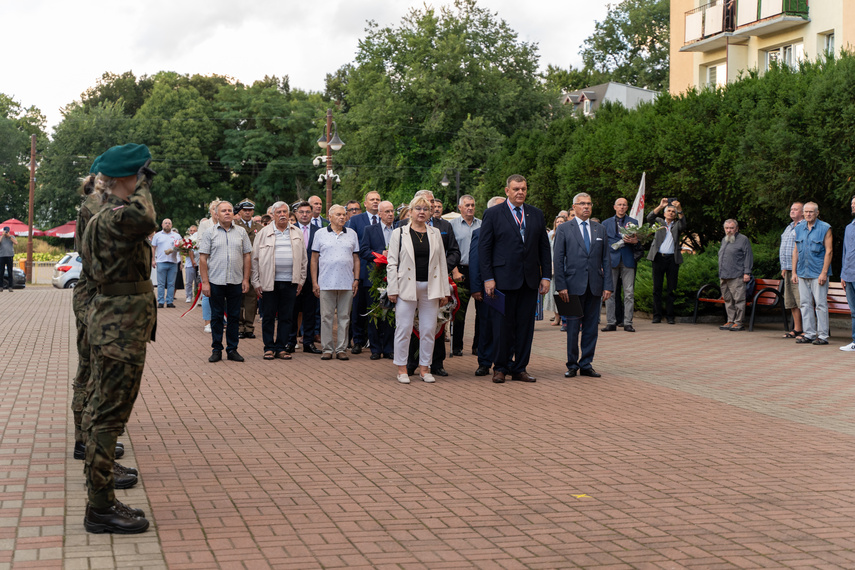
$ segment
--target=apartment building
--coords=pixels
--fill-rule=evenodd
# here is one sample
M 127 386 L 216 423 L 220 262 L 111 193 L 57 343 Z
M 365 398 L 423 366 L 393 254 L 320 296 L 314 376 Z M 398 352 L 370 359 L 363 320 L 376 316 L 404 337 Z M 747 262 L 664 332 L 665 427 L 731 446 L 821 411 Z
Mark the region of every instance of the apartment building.
M 827 52 L 838 53 L 841 48 L 852 49 L 855 44 L 855 0 L 671 0 L 670 92 L 677 94 L 691 87 L 722 86 L 737 79 L 744 70 L 757 70 L 761 73 L 768 69 L 774 62 L 794 66 L 803 58 L 813 59 Z

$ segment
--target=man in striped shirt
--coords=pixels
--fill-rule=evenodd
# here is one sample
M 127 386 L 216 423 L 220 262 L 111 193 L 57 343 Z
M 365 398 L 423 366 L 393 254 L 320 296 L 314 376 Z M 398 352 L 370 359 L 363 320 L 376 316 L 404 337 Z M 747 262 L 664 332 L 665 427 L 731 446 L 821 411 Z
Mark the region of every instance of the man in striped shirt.
M 232 223 L 234 214 L 232 204 L 224 201 L 219 204 L 217 208 L 219 222 L 208 230 L 199 240 L 200 266 L 202 286 L 202 294 L 210 298 L 211 314 L 212 353 L 208 362 L 219 362 L 222 358 L 223 316 L 225 311 L 228 316 L 226 331 L 226 350 L 228 360 L 243 362 L 244 358 L 237 352 L 239 337 L 239 323 L 242 295 L 248 291 L 251 272 L 251 243 L 245 230 Z

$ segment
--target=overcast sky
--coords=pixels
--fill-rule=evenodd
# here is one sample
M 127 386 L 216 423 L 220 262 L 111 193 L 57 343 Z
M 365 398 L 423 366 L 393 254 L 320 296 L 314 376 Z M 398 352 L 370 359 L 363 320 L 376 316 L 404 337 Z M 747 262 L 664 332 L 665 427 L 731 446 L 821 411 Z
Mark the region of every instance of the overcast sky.
M 152 0 L 133 2 L 118 0 L 0 0 L 0 21 L 4 26 L 0 39 L 0 90 L 26 107 L 34 105 L 44 113 L 51 128 L 61 120 L 60 108 L 75 100 L 105 72 L 120 73 L 131 70 L 138 76 L 168 70 L 177 72 L 228 75 L 247 84 L 266 75 L 289 76 L 291 87 L 322 92 L 325 75 L 352 61 L 367 20 L 374 20 L 382 26 L 396 26 L 410 7 L 422 7 L 426 2 L 407 0 L 326 0 L 321 2 L 285 0 Z M 606 16 L 606 3 L 577 0 L 479 0 L 479 5 L 497 13 L 524 41 L 538 43 L 541 67 L 551 64 L 563 67 L 580 65 L 579 46 L 593 32 L 594 24 Z M 452 1 L 429 3 L 437 8 Z

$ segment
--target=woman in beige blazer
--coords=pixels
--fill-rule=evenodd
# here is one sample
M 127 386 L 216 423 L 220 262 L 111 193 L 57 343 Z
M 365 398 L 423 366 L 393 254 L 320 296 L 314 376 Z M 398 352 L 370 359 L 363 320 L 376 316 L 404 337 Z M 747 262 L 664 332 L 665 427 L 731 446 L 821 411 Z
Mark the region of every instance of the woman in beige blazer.
M 290 223 L 288 204 L 280 201 L 272 205 L 274 221 L 260 230 L 256 236 L 251 257 L 251 282 L 258 295 L 261 314 L 262 334 L 265 360 L 279 359 L 290 360 L 291 356 L 285 350 L 291 330 L 294 303 L 306 279 L 307 271 L 307 253 L 302 232 Z M 274 327 L 278 316 L 278 328 L 274 337 Z
M 398 368 L 397 380 L 402 383 L 410 383 L 406 365 L 411 332 L 416 309 L 418 309 L 420 347 L 419 354 L 420 376 L 426 382 L 435 382 L 430 370 L 439 308 L 448 302 L 451 291 L 449 283 L 445 252 L 440 231 L 426 224 L 431 215 L 431 202 L 422 196 L 418 196 L 410 202 L 410 224 L 399 227 L 393 233 L 388 247 L 387 290 L 389 300 L 396 304 L 396 326 L 394 344 L 394 362 Z

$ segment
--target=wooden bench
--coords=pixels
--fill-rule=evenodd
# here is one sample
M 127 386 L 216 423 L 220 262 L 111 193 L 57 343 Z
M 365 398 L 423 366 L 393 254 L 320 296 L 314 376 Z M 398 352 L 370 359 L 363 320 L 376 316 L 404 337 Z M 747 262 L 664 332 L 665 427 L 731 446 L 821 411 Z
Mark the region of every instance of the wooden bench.
M 829 282 L 827 297 L 828 312 L 834 314 L 842 314 L 851 315 L 851 311 L 848 302 L 845 291 L 840 282 Z
M 750 307 L 751 311 L 748 331 L 753 331 L 755 319 L 755 311 L 758 306 L 773 308 L 780 306 L 785 331 L 789 330 L 788 314 L 784 307 L 783 292 L 783 280 L 777 279 L 755 279 L 755 291 L 752 299 L 746 299 L 746 310 Z M 724 300 L 721 296 L 719 285 L 710 283 L 703 286 L 697 291 L 694 307 L 693 323 L 697 323 L 698 308 L 700 302 L 719 304 L 724 304 Z M 713 291 L 718 292 L 718 297 L 708 296 Z

